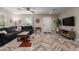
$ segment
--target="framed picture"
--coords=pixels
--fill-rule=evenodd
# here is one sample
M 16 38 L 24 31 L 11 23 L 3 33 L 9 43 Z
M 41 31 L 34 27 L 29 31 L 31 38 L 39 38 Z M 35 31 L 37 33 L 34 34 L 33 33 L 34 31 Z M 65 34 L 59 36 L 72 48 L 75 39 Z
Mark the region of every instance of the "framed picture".
M 40 20 L 38 19 L 36 19 L 36 23 L 40 23 Z

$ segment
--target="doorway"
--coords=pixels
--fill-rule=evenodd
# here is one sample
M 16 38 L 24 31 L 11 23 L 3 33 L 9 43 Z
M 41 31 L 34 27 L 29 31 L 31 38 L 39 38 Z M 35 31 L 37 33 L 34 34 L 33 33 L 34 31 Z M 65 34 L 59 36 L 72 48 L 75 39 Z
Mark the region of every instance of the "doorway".
M 48 16 L 49 17 L 43 17 L 42 29 L 44 33 L 51 33 L 52 31 L 51 27 L 52 29 L 51 23 L 52 25 L 52 18 Z

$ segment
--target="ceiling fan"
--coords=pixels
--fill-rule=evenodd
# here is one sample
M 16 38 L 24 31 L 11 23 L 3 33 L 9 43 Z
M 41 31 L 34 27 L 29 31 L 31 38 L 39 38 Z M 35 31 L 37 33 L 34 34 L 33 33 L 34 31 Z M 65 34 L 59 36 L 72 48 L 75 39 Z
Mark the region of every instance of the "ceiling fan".
M 21 7 L 28 11 L 33 12 L 31 13 L 35 13 L 35 11 L 29 7 Z

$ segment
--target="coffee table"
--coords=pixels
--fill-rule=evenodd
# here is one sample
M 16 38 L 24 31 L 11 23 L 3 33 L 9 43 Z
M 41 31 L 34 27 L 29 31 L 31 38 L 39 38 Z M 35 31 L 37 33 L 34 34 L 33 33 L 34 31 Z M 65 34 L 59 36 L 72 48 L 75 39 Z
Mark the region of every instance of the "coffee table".
M 24 31 L 18 34 L 17 35 L 18 42 L 20 40 L 25 41 L 23 40 L 27 40 L 27 38 L 28 38 L 30 34 L 29 31 Z

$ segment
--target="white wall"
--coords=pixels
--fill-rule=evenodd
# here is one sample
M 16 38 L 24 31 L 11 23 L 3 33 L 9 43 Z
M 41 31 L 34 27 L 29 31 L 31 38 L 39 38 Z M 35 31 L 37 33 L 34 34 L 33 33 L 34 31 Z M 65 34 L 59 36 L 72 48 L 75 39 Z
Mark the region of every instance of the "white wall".
M 6 27 L 14 26 L 14 22 L 9 22 L 12 21 L 13 21 L 13 16 L 12 18 L 13 14 L 11 14 L 11 13 L 7 11 L 2 8 L 0 8 L 0 15 L 3 15 L 4 16 L 4 20 L 5 26 Z
M 74 29 L 76 32 L 76 39 L 74 40 L 79 41 L 79 8 L 77 7 L 73 7 L 75 8 L 72 8 L 59 15 L 60 20 L 61 19 L 72 16 L 75 16 L 75 26 L 74 27 L 68 26 L 62 26 L 63 29 L 70 30 L 71 28 L 75 28 Z
M 51 15 L 39 14 L 38 15 L 34 15 L 34 27 L 43 27 L 43 22 L 42 24 L 43 20 L 43 17 L 51 17 L 52 19 L 51 26 L 53 31 L 55 29 L 54 22 L 54 20 L 57 18 L 55 16 Z M 39 19 L 40 21 L 40 23 L 36 23 L 36 19 Z
M 54 21 L 56 19 L 56 17 L 52 15 L 45 15 L 45 14 L 35 14 L 35 15 L 32 15 L 32 14 L 24 14 L 24 15 L 19 15 L 13 18 L 18 18 L 19 20 L 22 20 L 22 22 L 25 22 L 25 21 L 23 21 L 23 19 L 24 17 L 31 17 L 33 21 L 33 24 L 32 25 L 35 28 L 35 27 L 41 27 L 42 28 L 43 25 L 42 24 L 43 17 L 51 17 L 52 18 L 52 22 L 51 23 L 53 24 L 51 26 L 53 31 L 55 29 L 55 26 L 54 26 Z M 36 19 L 39 19 L 40 21 L 39 23 L 36 23 Z M 22 23 L 19 23 L 24 26 L 25 24 Z M 18 17 L 19 17 L 19 18 Z
M 22 20 L 23 22 L 22 18 L 27 16 L 31 16 L 33 19 L 33 25 L 31 26 L 36 27 L 42 27 L 42 18 L 44 17 L 48 17 L 48 16 L 52 18 L 52 23 L 51 21 L 52 25 L 51 26 L 53 31 L 55 28 L 54 23 L 54 19 L 55 21 L 56 17 L 52 15 L 39 14 L 37 15 L 38 14 L 34 15 L 28 15 L 30 14 L 26 15 L 19 15 L 13 14 L 8 11 L 3 9 L 4 8 L 0 8 L 0 15 L 4 15 L 5 17 L 4 22 L 5 20 L 5 27 L 15 26 L 15 21 Z M 37 24 L 36 21 L 36 19 L 39 19 L 40 21 L 41 22 Z M 17 23 L 20 25 L 26 25 L 22 23 L 21 23 Z

